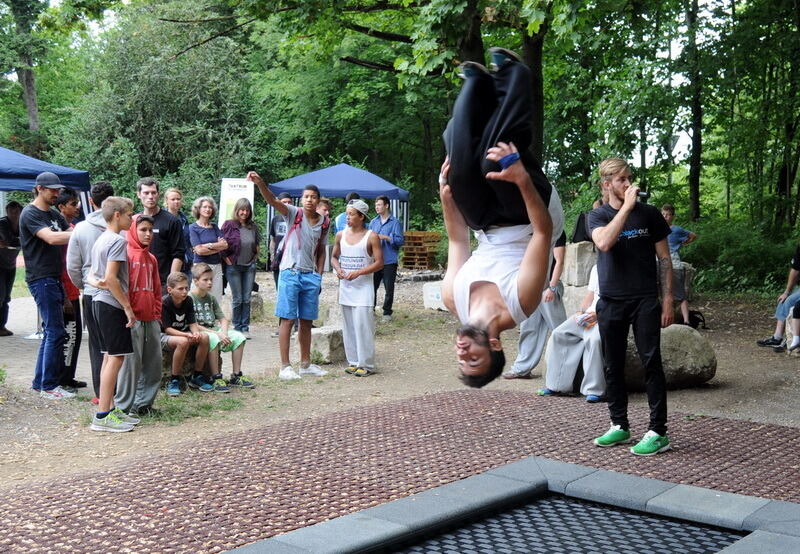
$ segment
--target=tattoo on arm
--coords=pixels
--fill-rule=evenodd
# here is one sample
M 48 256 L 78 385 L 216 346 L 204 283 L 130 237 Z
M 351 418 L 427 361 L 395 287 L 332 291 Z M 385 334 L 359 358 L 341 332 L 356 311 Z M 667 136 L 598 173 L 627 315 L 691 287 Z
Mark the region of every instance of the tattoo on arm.
M 662 298 L 672 294 L 672 265 L 671 258 L 658 258 L 659 278 Z

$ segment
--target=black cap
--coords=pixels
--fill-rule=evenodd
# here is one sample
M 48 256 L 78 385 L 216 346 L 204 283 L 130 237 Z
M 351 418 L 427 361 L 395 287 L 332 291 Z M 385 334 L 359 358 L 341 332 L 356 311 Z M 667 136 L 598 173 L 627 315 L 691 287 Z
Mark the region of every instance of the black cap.
M 51 172 L 41 172 L 36 178 L 35 185 L 40 186 L 51 189 L 59 189 L 64 188 L 58 176 Z

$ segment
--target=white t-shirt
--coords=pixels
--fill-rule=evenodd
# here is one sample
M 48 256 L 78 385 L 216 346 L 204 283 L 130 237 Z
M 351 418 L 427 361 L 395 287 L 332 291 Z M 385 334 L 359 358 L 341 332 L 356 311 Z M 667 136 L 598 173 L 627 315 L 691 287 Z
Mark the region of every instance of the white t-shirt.
M 301 208 L 291 205 L 287 205 L 288 213 L 284 216 L 287 223 L 287 234 L 284 238 L 285 244 L 279 270 L 294 269 L 301 272 L 316 272 L 316 258 L 317 246 L 319 242 L 324 218 L 320 215 L 316 225 L 310 225 L 304 215 L 298 228 L 291 230 L 297 213 Z M 322 247 L 327 244 L 327 234 L 322 239 Z
M 91 259 L 92 259 L 91 272 L 95 278 L 99 280 L 105 277 L 108 262 L 113 261 L 121 262 L 117 275 L 123 295 L 128 296 L 128 285 L 127 240 L 120 235 L 106 229 L 97 240 L 92 248 Z M 93 301 L 101 301 L 120 309 L 123 308 L 110 291 L 101 289 L 92 297 Z
M 463 324 L 469 321 L 470 286 L 476 282 L 488 282 L 496 284 L 514 322 L 518 325 L 528 317 L 520 306 L 518 290 L 518 276 L 521 262 L 534 230 L 531 224 L 500 227 L 491 227 L 486 231 L 474 231 L 479 245 L 455 276 L 453 287 L 454 301 L 458 317 Z M 552 223 L 552 236 L 550 257 L 552 261 L 552 247 L 563 232 L 564 214 L 558 193 L 553 186 L 548 208 Z
M 596 307 L 599 297 L 600 293 L 599 286 L 599 281 L 597 267 L 596 265 L 591 268 L 589 281 L 588 285 L 587 290 L 594 293 L 593 301 L 591 305 L 587 308 L 586 312 L 596 312 Z
M 368 253 L 367 248 L 369 237 L 372 231 L 367 230 L 362 239 L 356 244 L 349 244 L 345 238 L 350 238 L 351 232 L 350 227 L 344 227 L 340 241 L 340 250 L 339 263 L 343 272 L 348 272 L 361 269 L 373 263 L 373 259 Z M 374 306 L 374 296 L 375 292 L 372 274 L 367 274 L 350 281 L 344 279 L 340 280 L 339 303 L 344 306 Z

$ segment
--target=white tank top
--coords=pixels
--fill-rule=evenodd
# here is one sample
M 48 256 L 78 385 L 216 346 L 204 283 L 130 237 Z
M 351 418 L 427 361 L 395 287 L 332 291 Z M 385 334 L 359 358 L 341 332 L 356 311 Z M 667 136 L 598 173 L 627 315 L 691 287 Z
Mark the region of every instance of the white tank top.
M 521 262 L 533 232 L 532 226 L 528 224 L 503 227 L 491 227 L 486 231 L 474 231 L 479 245 L 456 275 L 453 285 L 454 301 L 458 317 L 463 324 L 469 321 L 469 312 L 471 285 L 476 282 L 489 282 L 495 284 L 505 302 L 510 315 L 517 326 L 531 314 L 525 314 L 519 302 L 518 285 L 518 275 Z M 564 214 L 558 193 L 553 186 L 548 210 L 551 217 L 553 228 L 550 258 L 552 258 L 552 246 L 563 231 Z
M 368 230 L 360 241 L 352 246 L 346 241 L 352 234 L 350 228 L 346 227 L 343 232 L 340 242 L 340 250 L 339 263 L 342 270 L 348 272 L 361 269 L 373 263 L 374 259 L 368 255 L 367 248 L 369 238 L 372 231 Z M 372 307 L 374 303 L 374 295 L 373 274 L 367 274 L 350 281 L 346 280 L 340 280 L 339 295 L 339 304 L 346 306 L 367 306 Z

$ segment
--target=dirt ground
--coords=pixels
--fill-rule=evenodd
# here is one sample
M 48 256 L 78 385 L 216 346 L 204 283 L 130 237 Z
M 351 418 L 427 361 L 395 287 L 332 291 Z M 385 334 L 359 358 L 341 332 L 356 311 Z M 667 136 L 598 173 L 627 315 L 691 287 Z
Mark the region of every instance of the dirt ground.
M 312 417 L 349 408 L 462 388 L 456 376 L 452 343 L 455 321 L 451 315 L 422 308 L 422 283 L 406 280 L 397 283 L 394 321 L 379 324 L 376 338 L 378 374 L 364 379 L 344 374 L 344 365 L 327 366 L 329 377 L 289 382 L 277 380 L 277 339 L 269 336 L 275 325 L 270 319 L 251 328 L 254 338 L 245 355 L 245 372 L 256 377 L 259 385 L 252 391 L 235 391 L 229 396 L 241 400 L 241 406 L 230 411 L 218 410 L 176 423 L 146 421 L 133 433 L 114 434 L 89 432 L 88 423 L 94 409 L 86 393 L 74 400 L 55 402 L 42 400 L 25 388 L 20 379 L 9 379 L 0 389 L 0 489 L 53 476 L 68 478 L 70 474 L 125 465 L 140 455 L 166 453 L 178 442 L 195 441 L 292 419 Z M 698 300 L 693 306 L 703 311 L 710 329 L 701 331 L 713 344 L 718 360 L 717 376 L 704 387 L 669 392 L 669 410 L 697 416 L 718 416 L 800 427 L 800 412 L 796 407 L 800 359 L 755 346 L 755 339 L 768 335 L 774 325 L 768 303 L 736 300 Z M 534 371 L 539 377 L 528 380 L 496 380 L 488 388 L 534 392 L 543 385 L 544 362 Z M 32 368 L 37 351 L 32 343 L 23 360 L 4 358 L 0 365 Z M 516 332 L 503 333 L 509 365 L 516 354 Z M 333 302 L 336 287 L 329 275 L 324 285 L 323 302 Z M 632 395 L 632 403 L 645 403 L 644 394 Z M 260 277 L 267 297 L 271 284 Z M 370 423 L 354 421 L 354 425 Z

